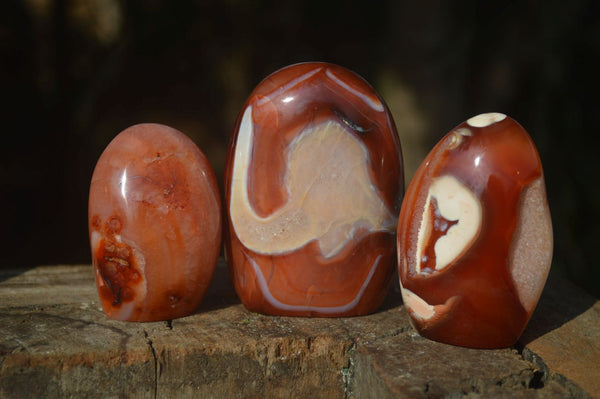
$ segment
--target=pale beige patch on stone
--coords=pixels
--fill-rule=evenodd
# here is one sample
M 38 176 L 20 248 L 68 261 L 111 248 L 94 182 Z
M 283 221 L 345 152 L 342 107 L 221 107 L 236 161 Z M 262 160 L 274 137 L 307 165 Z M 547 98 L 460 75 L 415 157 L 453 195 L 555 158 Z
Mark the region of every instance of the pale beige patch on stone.
M 453 131 L 447 146 L 447 149 L 453 149 L 457 147 L 464 141 L 465 137 L 469 137 L 472 136 L 472 131 L 466 128 L 460 128 Z
M 436 305 L 432 305 L 410 290 L 405 288 L 400 283 L 403 302 L 408 311 L 412 314 L 412 316 L 421 322 L 429 322 L 434 320 L 438 320 L 449 312 L 451 308 L 457 299 L 456 296 L 451 297 L 441 304 Z
M 415 294 L 411 291 L 402 287 L 401 289 L 403 301 L 406 307 L 413 312 L 414 315 L 421 320 L 428 320 L 432 318 L 435 314 L 435 307 L 431 305 L 424 300 L 419 296 Z
M 445 235 L 441 236 L 433 245 L 436 258 L 435 270 L 441 270 L 449 266 L 467 250 L 480 232 L 482 220 L 482 211 L 480 202 L 471 190 L 449 174 L 434 179 L 429 189 L 423 210 L 423 215 L 417 241 L 417 261 L 416 266 L 417 272 L 421 272 L 421 264 L 426 245 L 431 245 L 429 238 L 432 230 L 432 226 L 435 221 L 431 219 L 431 199 L 436 198 L 439 212 L 442 217 L 450 221 L 459 221 L 455 225 L 449 228 Z
M 365 146 L 337 122 L 326 122 L 302 132 L 287 148 L 287 168 L 284 179 L 288 202 L 265 218 L 257 215 L 248 198 L 248 168 L 252 152 L 252 110 L 249 106 L 244 113 L 239 131 L 232 175 L 230 213 L 233 226 L 238 237 L 244 246 L 258 253 L 277 254 L 293 251 L 313 240 L 317 241 L 324 257 L 332 257 L 350 242 L 361 238 L 376 231 L 387 231 L 392 232 L 396 229 L 397 219 L 378 195 L 376 187 L 371 182 L 368 169 L 369 157 Z
M 481 128 L 486 127 L 503 120 L 506 118 L 506 114 L 499 113 L 493 112 L 495 113 L 486 113 L 475 116 L 467 120 L 467 124 L 473 127 Z
M 551 218 L 546 196 L 544 181 L 542 176 L 524 189 L 521 195 L 517 223 L 510 248 L 509 259 L 509 267 L 522 305 L 529 314 L 533 311 L 543 290 L 551 264 L 553 249 L 553 235 Z

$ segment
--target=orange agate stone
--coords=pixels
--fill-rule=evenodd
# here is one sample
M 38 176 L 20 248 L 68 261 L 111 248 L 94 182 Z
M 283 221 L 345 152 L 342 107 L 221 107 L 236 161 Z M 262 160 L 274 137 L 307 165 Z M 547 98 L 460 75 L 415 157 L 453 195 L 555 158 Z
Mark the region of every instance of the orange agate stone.
M 129 128 L 120 133 L 103 152 L 95 168 L 91 183 L 89 202 L 89 233 L 97 288 L 104 312 L 112 319 L 135 321 L 151 321 L 172 319 L 190 314 L 199 306 L 213 274 L 221 242 L 221 207 L 216 179 L 209 163 L 197 146 L 185 135 L 169 127 L 155 124 L 141 124 Z
M 444 137 L 428 155 L 417 171 L 407 190 L 398 223 L 398 253 L 400 281 L 405 305 L 418 332 L 427 338 L 456 345 L 479 348 L 499 348 L 513 345 L 524 329 L 540 297 L 551 263 L 553 242 L 551 221 L 546 195 L 541 162 L 535 146 L 526 131 L 511 118 L 499 113 L 490 113 L 476 116 L 459 125 Z
M 248 310 L 276 315 L 317 316 L 344 316 L 365 314 L 377 310 L 386 294 L 395 263 L 395 234 L 398 214 L 403 192 L 403 171 L 400 145 L 393 120 L 387 107 L 370 85 L 357 75 L 339 66 L 323 63 L 303 63 L 283 68 L 268 77 L 254 89 L 240 113 L 229 148 L 225 180 L 227 223 L 226 251 L 235 289 Z

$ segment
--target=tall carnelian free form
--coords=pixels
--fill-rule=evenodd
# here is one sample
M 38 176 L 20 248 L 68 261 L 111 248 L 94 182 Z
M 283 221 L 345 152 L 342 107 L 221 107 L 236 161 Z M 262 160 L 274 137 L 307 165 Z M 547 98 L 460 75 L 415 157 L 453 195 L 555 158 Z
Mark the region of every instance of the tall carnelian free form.
M 448 133 L 428 155 L 417 171 L 407 190 L 398 225 L 398 256 L 400 281 L 404 302 L 415 327 L 421 335 L 434 340 L 467 347 L 484 348 L 506 347 L 514 344 L 524 329 L 538 301 L 545 283 L 552 257 L 552 228 L 540 158 L 533 142 L 525 130 L 511 118 L 499 113 L 488 113 L 471 118 Z
M 315 316 L 332 316 L 365 314 L 376 310 L 385 296 L 395 263 L 395 235 L 398 211 L 403 192 L 403 171 L 400 145 L 390 112 L 380 97 L 361 77 L 339 66 L 323 63 L 303 63 L 283 68 L 268 77 L 255 88 L 242 109 L 236 125 L 229 150 L 225 181 L 227 222 L 226 251 L 235 288 L 244 305 L 253 311 L 279 315 Z

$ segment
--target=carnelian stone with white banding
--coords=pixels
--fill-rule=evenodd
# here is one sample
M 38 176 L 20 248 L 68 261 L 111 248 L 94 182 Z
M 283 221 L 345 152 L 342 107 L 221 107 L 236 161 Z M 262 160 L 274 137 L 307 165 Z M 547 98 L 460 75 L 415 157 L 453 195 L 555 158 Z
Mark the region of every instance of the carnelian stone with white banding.
M 228 216 L 226 246 L 228 261 L 236 290 L 244 305 L 250 310 L 277 315 L 332 316 L 366 314 L 377 309 L 386 294 L 395 262 L 395 236 L 399 206 L 403 192 L 403 172 L 400 145 L 391 115 L 383 101 L 368 83 L 354 73 L 335 65 L 324 63 L 303 63 L 281 69 L 268 77 L 255 88 L 242 109 L 232 137 L 225 176 L 226 208 Z
M 149 321 L 166 320 L 184 316 L 194 312 L 201 302 L 214 272 L 221 241 L 221 205 L 215 176 L 207 159 L 194 143 L 181 132 L 166 126 L 154 124 L 140 124 L 128 128 L 115 137 L 98 160 L 91 182 L 89 201 L 89 233 L 97 287 L 104 312 L 112 319 L 132 321 Z
M 407 190 L 398 223 L 398 250 L 399 274 L 404 302 L 415 327 L 421 335 L 434 340 L 462 346 L 481 348 L 495 348 L 513 345 L 524 329 L 540 297 L 551 263 L 553 242 L 551 220 L 546 196 L 541 162 L 534 143 L 524 129 L 511 118 L 499 113 L 487 113 L 471 118 L 448 133 L 428 155 L 417 171 Z

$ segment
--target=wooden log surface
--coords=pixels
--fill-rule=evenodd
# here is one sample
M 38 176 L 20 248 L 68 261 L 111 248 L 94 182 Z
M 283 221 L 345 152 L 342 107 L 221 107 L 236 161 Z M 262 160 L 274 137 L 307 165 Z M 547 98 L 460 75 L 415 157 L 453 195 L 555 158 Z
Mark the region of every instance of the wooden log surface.
M 224 263 L 220 262 L 208 295 L 197 314 L 168 322 L 134 323 L 109 320 L 101 311 L 90 265 L 48 266 L 0 272 L 0 398 L 38 397 L 132 397 L 139 398 L 188 397 L 293 397 L 362 398 L 415 397 L 600 398 L 600 303 L 565 280 L 551 275 L 541 300 L 527 329 L 515 347 L 498 350 L 476 350 L 442 344 L 421 338 L 412 328 L 397 290 L 392 289 L 381 310 L 369 316 L 336 319 L 273 317 L 248 312 L 237 300 Z

